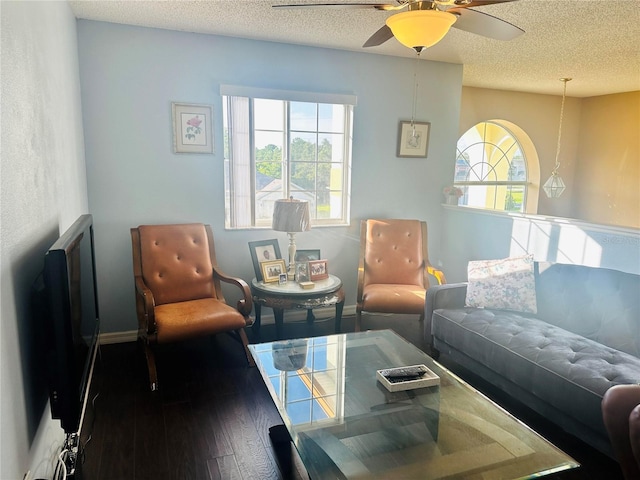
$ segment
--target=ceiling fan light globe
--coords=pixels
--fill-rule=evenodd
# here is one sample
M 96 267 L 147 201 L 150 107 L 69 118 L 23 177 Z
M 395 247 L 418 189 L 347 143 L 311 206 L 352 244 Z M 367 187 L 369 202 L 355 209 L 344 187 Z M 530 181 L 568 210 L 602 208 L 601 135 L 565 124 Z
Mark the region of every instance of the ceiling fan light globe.
M 391 30 L 396 39 L 405 46 L 415 49 L 420 47 L 427 48 L 432 46 L 439 42 L 444 37 L 455 22 L 457 18 L 454 14 L 436 10 L 414 10 L 395 14 L 386 19 L 386 24 Z

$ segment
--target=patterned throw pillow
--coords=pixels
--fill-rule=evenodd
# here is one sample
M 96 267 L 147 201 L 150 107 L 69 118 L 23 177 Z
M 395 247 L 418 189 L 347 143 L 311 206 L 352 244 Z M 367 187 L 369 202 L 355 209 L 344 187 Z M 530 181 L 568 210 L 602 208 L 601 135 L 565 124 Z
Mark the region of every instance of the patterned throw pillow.
M 468 262 L 468 282 L 466 298 L 466 305 L 472 307 L 501 309 L 527 313 L 537 313 L 533 254 L 519 257 L 515 257 L 497 260 L 472 261 Z

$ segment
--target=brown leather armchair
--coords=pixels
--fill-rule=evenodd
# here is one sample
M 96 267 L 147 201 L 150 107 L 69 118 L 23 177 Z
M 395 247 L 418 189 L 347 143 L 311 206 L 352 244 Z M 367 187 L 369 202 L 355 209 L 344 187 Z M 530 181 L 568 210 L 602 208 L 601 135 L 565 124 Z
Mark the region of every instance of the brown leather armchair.
M 250 316 L 252 301 L 249 286 L 241 279 L 225 275 L 217 266 L 211 225 L 199 224 L 183 224 L 178 225 L 143 225 L 131 230 L 136 307 L 139 324 L 138 338 L 144 347 L 152 390 L 157 390 L 158 384 L 153 345 L 172 342 L 224 332 L 230 333 L 243 344 L 250 365 L 255 365 L 248 349 L 248 341 L 244 328 L 252 324 Z M 221 290 L 221 281 L 234 285 L 240 289 L 242 298 L 238 302 L 236 308 L 227 305 Z
M 361 221 L 360 260 L 359 258 L 355 330 L 360 332 L 362 312 L 410 314 L 419 314 L 421 322 L 424 317 L 425 295 L 430 283 L 429 277 L 433 276 L 440 285 L 446 283 L 444 273 L 431 265 L 428 258 L 427 225 L 425 221 L 397 219 L 370 219 Z

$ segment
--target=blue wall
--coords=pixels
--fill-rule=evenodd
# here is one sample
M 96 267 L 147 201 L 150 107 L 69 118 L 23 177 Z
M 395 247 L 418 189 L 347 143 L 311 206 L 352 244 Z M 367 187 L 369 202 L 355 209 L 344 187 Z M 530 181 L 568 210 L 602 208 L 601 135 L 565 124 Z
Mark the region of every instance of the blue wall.
M 287 235 L 270 229 L 225 231 L 220 83 L 272 88 L 357 95 L 359 105 L 355 108 L 352 174 L 351 226 L 316 229 L 296 236 L 298 248 L 320 248 L 329 263 L 329 270 L 344 280 L 347 310 L 355 304 L 356 273 L 359 242 L 359 220 L 370 217 L 420 218 L 429 222 L 430 261 L 443 268 L 449 281 L 465 281 L 468 260 L 498 258 L 530 252 L 539 260 L 592 265 L 640 273 L 640 242 L 638 230 L 603 227 L 560 218 L 492 213 L 463 208 L 442 206 L 441 189 L 452 181 L 459 124 L 462 66 L 420 60 L 418 72 L 419 91 L 417 120 L 432 122 L 428 159 L 396 158 L 398 121 L 411 118 L 414 60 L 377 55 L 135 27 L 82 20 L 78 22 L 79 48 L 90 213 L 94 215 L 103 332 L 130 332 L 136 329 L 129 228 L 140 224 L 200 221 L 212 224 L 221 268 L 248 281 L 254 276 L 247 242 L 277 237 L 282 251 L 286 251 Z M 173 154 L 172 146 L 171 102 L 212 104 L 214 109 L 214 155 Z
M 351 217 L 350 227 L 314 229 L 296 237 L 298 248 L 320 248 L 332 272 L 343 279 L 347 305 L 354 305 L 360 219 L 373 216 L 426 219 L 432 232 L 438 232 L 442 219 L 441 190 L 452 178 L 460 107 L 462 66 L 420 60 L 417 75 L 420 87 L 416 120 L 431 122 L 428 159 L 396 158 L 398 121 L 411 119 L 415 61 L 411 59 L 128 26 L 82 20 L 78 22 L 80 67 L 85 135 L 89 205 L 95 221 L 98 272 L 103 333 L 136 330 L 129 228 L 140 224 L 199 221 L 212 224 L 221 268 L 248 281 L 255 275 L 246 242 L 277 237 L 282 251 L 286 251 L 287 235 L 269 230 L 225 231 L 220 83 L 281 89 L 353 94 L 359 98 L 354 112 Z M 172 148 L 171 102 L 213 104 L 214 111 L 215 154 L 211 155 L 174 154 Z M 429 240 L 432 260 L 437 262 L 442 253 L 438 234 Z

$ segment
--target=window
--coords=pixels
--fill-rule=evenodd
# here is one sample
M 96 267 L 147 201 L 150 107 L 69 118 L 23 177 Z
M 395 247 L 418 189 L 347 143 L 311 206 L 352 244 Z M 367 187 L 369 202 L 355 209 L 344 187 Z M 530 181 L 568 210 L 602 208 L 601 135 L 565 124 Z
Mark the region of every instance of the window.
M 231 91 L 236 94 L 223 94 L 224 137 L 225 141 L 225 228 L 271 227 L 274 202 L 279 199 L 291 197 L 308 201 L 313 225 L 348 225 L 353 103 L 352 97 L 252 89 L 249 93 L 244 87 L 221 87 L 221 93 Z
M 459 204 L 482 208 L 515 212 L 526 212 L 526 207 L 529 182 L 528 166 L 524 151 L 514 134 L 503 125 L 493 122 L 481 122 L 470 129 L 458 140 L 454 184 L 464 191 Z

